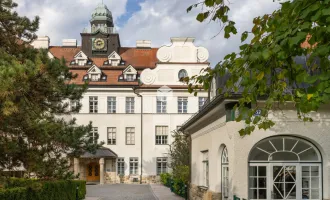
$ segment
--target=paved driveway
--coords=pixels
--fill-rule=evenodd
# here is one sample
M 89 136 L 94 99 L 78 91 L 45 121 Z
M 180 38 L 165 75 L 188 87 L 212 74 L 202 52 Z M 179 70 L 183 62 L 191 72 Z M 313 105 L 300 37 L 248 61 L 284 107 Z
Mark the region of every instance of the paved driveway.
M 152 191 L 150 186 L 148 185 L 122 184 L 108 184 L 110 185 L 104 184 L 106 185 L 87 185 L 87 191 L 86 200 L 157 200 Z

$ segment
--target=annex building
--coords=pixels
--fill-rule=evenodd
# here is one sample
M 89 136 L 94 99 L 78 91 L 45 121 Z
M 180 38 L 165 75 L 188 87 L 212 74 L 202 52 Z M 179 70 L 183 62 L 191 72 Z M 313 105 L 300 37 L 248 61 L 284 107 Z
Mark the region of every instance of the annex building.
M 72 82 L 81 85 L 88 81 L 88 90 L 81 99 L 82 107 L 79 113 L 73 113 L 69 118 L 76 118 L 78 124 L 87 124 L 91 121 L 93 125 L 93 129 L 90 135 L 97 142 L 103 141 L 105 145 L 94 154 L 86 153 L 80 157 L 72 160 L 72 167 L 75 173 L 80 175 L 80 179 L 102 183 L 139 182 L 149 183 L 157 181 L 160 173 L 167 172 L 167 165 L 169 161 L 167 157 L 168 148 L 172 141 L 171 132 L 179 127 L 202 107 L 207 98 L 207 92 L 201 91 L 198 96 L 188 93 L 187 86 L 180 82 L 182 77 L 197 75 L 204 68 L 209 67 L 208 59 L 209 55 L 208 50 L 203 47 L 195 47 L 193 38 L 171 38 L 169 45 L 156 48 L 151 48 L 151 41 L 145 40 L 136 41 L 136 47 L 123 47 L 120 40 L 120 36 L 114 29 L 112 14 L 104 4 L 99 4 L 93 12 L 90 21 L 90 27 L 83 30 L 81 34 L 81 46 L 77 46 L 77 39 L 64 39 L 62 46 L 50 46 L 50 39 L 46 37 L 39 37 L 33 44 L 35 48 L 48 48 L 50 58 L 59 59 L 64 58 L 71 72 L 78 75 Z M 77 102 L 71 102 L 72 107 Z M 100 134 L 98 139 L 96 133 Z

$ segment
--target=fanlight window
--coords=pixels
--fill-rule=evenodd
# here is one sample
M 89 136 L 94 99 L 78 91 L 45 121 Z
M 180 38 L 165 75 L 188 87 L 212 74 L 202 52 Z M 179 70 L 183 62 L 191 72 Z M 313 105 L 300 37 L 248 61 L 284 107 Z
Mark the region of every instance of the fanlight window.
M 188 77 L 188 74 L 186 70 L 182 69 L 181 69 L 178 74 L 179 81 L 180 80 L 183 78 Z
M 249 157 L 250 162 L 288 162 L 292 161 L 305 162 L 320 162 L 321 159 L 317 149 L 310 143 L 302 139 L 295 138 L 289 137 L 274 137 L 272 138 L 266 139 L 256 145 L 250 154 L 250 159 Z

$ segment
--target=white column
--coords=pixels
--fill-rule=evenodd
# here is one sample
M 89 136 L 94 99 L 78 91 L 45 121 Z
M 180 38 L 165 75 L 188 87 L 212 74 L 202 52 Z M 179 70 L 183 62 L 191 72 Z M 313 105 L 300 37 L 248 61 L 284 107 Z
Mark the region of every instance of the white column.
M 100 158 L 99 162 L 100 168 L 100 184 L 103 185 L 104 183 L 104 158 Z
M 78 175 L 80 172 L 79 167 L 80 169 L 79 162 L 79 158 L 74 158 L 74 175 Z

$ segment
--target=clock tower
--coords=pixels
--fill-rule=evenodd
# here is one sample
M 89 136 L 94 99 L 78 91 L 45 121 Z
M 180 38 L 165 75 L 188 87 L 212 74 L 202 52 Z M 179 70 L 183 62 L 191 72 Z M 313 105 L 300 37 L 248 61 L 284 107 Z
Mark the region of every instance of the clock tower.
M 119 34 L 115 32 L 112 14 L 109 10 L 105 4 L 101 3 L 95 9 L 92 14 L 92 17 L 90 21 L 90 25 L 91 25 L 90 29 L 85 28 L 81 34 L 82 40 L 82 51 L 89 57 L 106 57 L 114 51 L 119 52 L 120 43 Z

